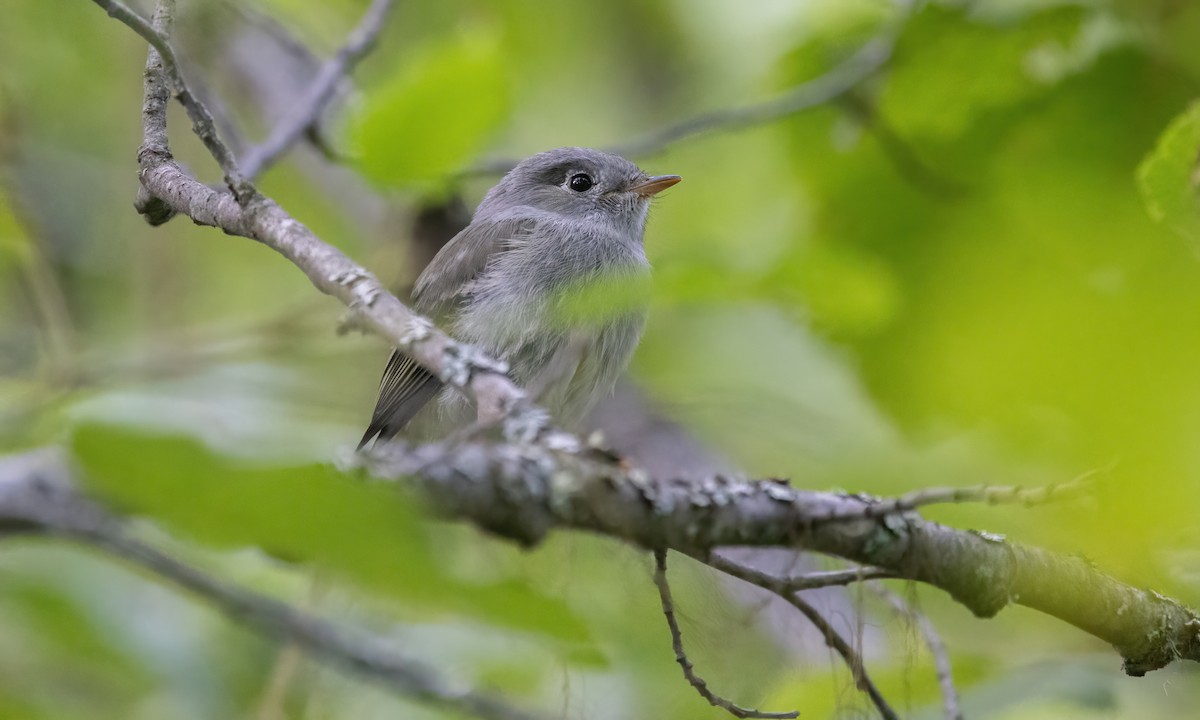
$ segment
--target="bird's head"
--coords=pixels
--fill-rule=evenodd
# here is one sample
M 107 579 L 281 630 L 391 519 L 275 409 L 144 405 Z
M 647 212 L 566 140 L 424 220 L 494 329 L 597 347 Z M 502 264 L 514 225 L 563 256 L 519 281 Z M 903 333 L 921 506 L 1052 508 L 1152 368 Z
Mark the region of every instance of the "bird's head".
M 543 152 L 525 159 L 512 170 L 488 193 L 480 207 L 480 213 L 490 213 L 517 206 L 524 206 L 574 219 L 605 223 L 619 229 L 641 234 L 651 197 L 681 181 L 678 175 L 649 176 L 626 158 L 589 148 L 568 147 Z

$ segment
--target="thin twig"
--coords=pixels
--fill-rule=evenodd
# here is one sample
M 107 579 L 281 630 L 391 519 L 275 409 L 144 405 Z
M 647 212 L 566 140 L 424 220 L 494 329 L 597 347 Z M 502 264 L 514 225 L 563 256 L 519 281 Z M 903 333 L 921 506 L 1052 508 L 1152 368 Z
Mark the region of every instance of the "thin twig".
M 898 613 L 916 623 L 933 658 L 939 687 L 942 695 L 944 714 L 947 720 L 964 720 L 959 705 L 958 692 L 953 680 L 952 667 L 947 649 L 939 633 L 931 620 L 896 593 L 876 581 L 865 584 L 886 602 Z
M 799 716 L 799 711 L 771 712 L 741 707 L 728 700 L 713 693 L 708 687 L 706 682 L 695 673 L 694 667 L 684 651 L 681 632 L 675 616 L 674 605 L 666 575 L 667 565 L 667 550 L 656 550 L 655 554 L 656 566 L 654 581 L 659 593 L 662 609 L 670 631 L 676 660 L 689 684 L 711 705 L 725 710 L 735 717 L 743 718 L 791 719 Z
M 843 586 L 858 582 L 881 579 L 888 579 L 896 577 L 895 573 L 881 568 L 865 567 L 859 567 L 850 569 L 805 573 L 781 580 L 783 589 L 789 592 L 818 589 L 837 586 Z
M 247 152 L 241 163 L 244 176 L 251 179 L 256 177 L 319 122 L 320 116 L 333 96 L 339 81 L 353 70 L 354 66 L 371 51 L 394 6 L 393 0 L 374 0 L 361 21 L 334 56 L 324 63 L 292 113 L 276 125 L 264 141 Z
M 887 33 L 868 42 L 847 60 L 820 76 L 790 89 L 778 97 L 759 103 L 707 112 L 644 134 L 631 140 L 607 147 L 608 151 L 627 157 L 643 157 L 657 154 L 676 142 L 712 132 L 727 132 L 766 123 L 828 103 L 842 96 L 878 72 L 890 59 L 894 46 L 895 29 L 890 29 Z M 501 158 L 483 162 L 468 169 L 464 175 L 484 175 L 505 173 L 519 162 L 510 158 Z
M 217 579 L 127 534 L 120 520 L 72 490 L 65 460 L 54 453 L 41 452 L 0 460 L 0 538 L 4 530 L 43 534 L 77 541 L 128 561 L 212 603 L 222 614 L 266 636 L 295 643 L 315 657 L 382 684 L 398 694 L 474 716 L 504 720 L 530 720 L 533 716 L 490 696 L 451 685 L 432 668 L 394 652 L 376 637 L 350 633 L 329 621 L 281 601 Z
M 815 515 L 812 519 L 813 523 L 874 519 L 889 515 L 909 512 L 925 506 L 940 504 L 982 503 L 991 504 L 1018 504 L 1028 507 L 1081 496 L 1090 491 L 1092 487 L 1091 478 L 1101 470 L 1089 470 L 1079 477 L 1067 482 L 1038 487 L 980 485 L 957 488 L 949 487 L 920 489 L 895 498 L 883 499 L 863 494 L 854 495 L 865 503 L 858 507 L 841 508 L 836 511 Z
M 169 42 L 174 13 L 175 0 L 159 0 L 152 25 L 118 0 L 92 0 L 111 16 L 133 29 L 150 44 L 161 61 L 163 71 L 170 82 L 177 98 L 184 107 L 193 124 L 193 129 L 217 163 L 224 175 L 225 181 L 240 203 L 246 203 L 256 195 L 253 185 L 241 173 L 233 153 L 219 136 L 215 120 L 205 105 L 193 94 L 183 76 L 176 55 Z
M 866 693 L 884 720 L 899 720 L 897 715 L 867 673 L 860 655 L 813 606 L 788 589 L 786 581 L 763 572 L 738 564 L 715 553 L 696 558 L 720 571 L 774 593 L 797 608 L 821 633 L 827 645 L 841 656 L 851 671 L 857 687 Z

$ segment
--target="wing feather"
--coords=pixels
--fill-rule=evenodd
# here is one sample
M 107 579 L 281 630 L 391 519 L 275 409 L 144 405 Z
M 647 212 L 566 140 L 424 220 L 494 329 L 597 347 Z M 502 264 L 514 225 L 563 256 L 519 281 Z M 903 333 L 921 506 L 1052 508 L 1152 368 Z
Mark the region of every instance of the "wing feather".
M 509 215 L 492 220 L 479 218 L 458 234 L 442 248 L 418 278 L 413 297 L 416 309 L 441 323 L 452 322 L 456 310 L 468 299 L 473 280 L 485 270 L 491 257 L 527 236 L 537 222 L 533 218 Z M 400 351 L 394 349 L 381 378 L 378 398 L 371 421 L 359 445 L 360 449 L 373 439 L 384 441 L 394 437 L 443 388 L 441 381 Z

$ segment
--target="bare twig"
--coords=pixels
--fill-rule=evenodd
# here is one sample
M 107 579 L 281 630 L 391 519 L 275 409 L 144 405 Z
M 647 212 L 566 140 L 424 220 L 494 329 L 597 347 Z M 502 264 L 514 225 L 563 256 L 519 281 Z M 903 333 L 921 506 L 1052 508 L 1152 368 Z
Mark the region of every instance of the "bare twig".
M 118 519 L 78 494 L 67 484 L 65 463 L 56 454 L 44 452 L 0 460 L 0 538 L 7 533 L 35 533 L 66 538 L 106 551 L 211 602 L 220 612 L 261 634 L 298 645 L 315 657 L 355 674 L 377 681 L 392 691 L 414 699 L 475 716 L 500 720 L 530 720 L 533 716 L 488 695 L 453 686 L 430 667 L 397 654 L 373 636 L 351 634 L 331 622 L 280 601 L 219 580 L 127 534 Z
M 159 0 L 152 25 L 118 0 L 92 0 L 111 16 L 130 27 L 149 43 L 161 62 L 161 70 L 169 80 L 174 91 L 193 123 L 193 129 L 218 164 L 224 174 L 225 180 L 239 202 L 245 203 L 254 197 L 255 191 L 252 184 L 242 176 L 232 152 L 220 138 L 212 115 L 188 87 L 169 41 L 174 12 L 174 0 Z M 165 117 L 163 127 L 165 141 Z
M 811 521 L 815 523 L 869 519 L 909 512 L 925 506 L 940 504 L 983 503 L 990 504 L 1018 504 L 1028 507 L 1081 496 L 1090 491 L 1092 487 L 1091 478 L 1100 470 L 1092 470 L 1071 481 L 1034 488 L 1011 486 L 980 485 L 957 488 L 949 487 L 920 489 L 895 498 L 883 499 L 861 494 L 853 496 L 864 502 L 861 506 L 844 508 L 830 514 L 815 514 Z
M 842 586 L 869 580 L 895 578 L 895 573 L 881 568 L 865 567 L 859 567 L 841 570 L 805 573 L 782 580 L 784 589 L 790 592 L 817 589 L 836 586 Z
M 778 97 L 762 103 L 713 111 L 667 126 L 614 146 L 613 153 L 631 156 L 645 156 L 659 152 L 675 142 L 717 130 L 730 131 L 765 123 L 828 103 L 854 88 L 882 68 L 891 56 L 894 44 L 893 31 L 889 30 L 887 36 L 873 39 L 848 59 L 825 74 L 795 87 Z
M 916 623 L 933 658 L 938 682 L 943 700 L 944 716 L 949 720 L 964 720 L 959 705 L 958 693 L 953 680 L 952 668 L 946 647 L 940 635 L 931 620 L 896 593 L 877 582 L 871 582 L 866 585 L 876 593 L 899 614 Z
M 736 718 L 754 718 L 787 719 L 799 717 L 799 711 L 770 712 L 740 707 L 729 700 L 715 694 L 708 687 L 706 682 L 696 674 L 694 667 L 684 651 L 681 632 L 675 616 L 674 604 L 666 575 L 667 565 L 667 550 L 658 550 L 654 552 L 656 563 L 654 581 L 659 593 L 662 609 L 670 631 L 675 658 L 689 684 L 711 705 L 725 710 Z
M 868 42 L 851 57 L 825 74 L 794 87 L 778 97 L 761 103 L 711 111 L 652 131 L 628 141 L 608 147 L 609 152 L 629 157 L 643 157 L 662 152 L 670 145 L 682 140 L 713 132 L 728 132 L 769 122 L 828 103 L 846 94 L 880 70 L 891 57 L 894 46 L 895 29 L 889 29 L 885 34 Z M 465 171 L 466 175 L 500 174 L 509 171 L 519 161 L 509 158 L 499 158 L 478 164 Z
M 720 571 L 774 593 L 794 606 L 821 632 L 826 644 L 841 656 L 851 671 L 857 687 L 867 695 L 885 720 L 898 720 L 898 716 L 867 674 L 860 655 L 813 606 L 788 589 L 787 581 L 739 564 L 715 554 L 710 554 L 706 557 L 696 557 L 701 561 Z
M 248 151 L 241 163 L 244 177 L 255 178 L 319 122 L 320 116 L 333 96 L 339 81 L 353 70 L 354 66 L 371 51 L 394 6 L 393 0 L 373 0 L 360 23 L 348 37 L 346 43 L 321 68 L 294 110 L 272 129 L 268 137 L 259 145 Z

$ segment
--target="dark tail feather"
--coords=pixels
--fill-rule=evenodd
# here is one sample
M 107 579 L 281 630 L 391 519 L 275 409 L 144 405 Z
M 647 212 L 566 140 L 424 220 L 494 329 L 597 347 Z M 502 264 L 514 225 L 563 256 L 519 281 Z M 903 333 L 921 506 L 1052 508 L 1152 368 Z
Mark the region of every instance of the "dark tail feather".
M 384 428 L 382 424 L 377 424 L 373 422 L 368 427 L 365 433 L 357 446 L 357 450 L 362 450 L 371 440 L 384 431 Z
M 386 441 L 396 436 L 429 401 L 435 397 L 443 387 L 443 382 L 419 368 L 414 374 L 413 383 L 401 396 L 386 393 L 381 395 L 371 421 L 358 445 L 359 451 L 371 441 Z

